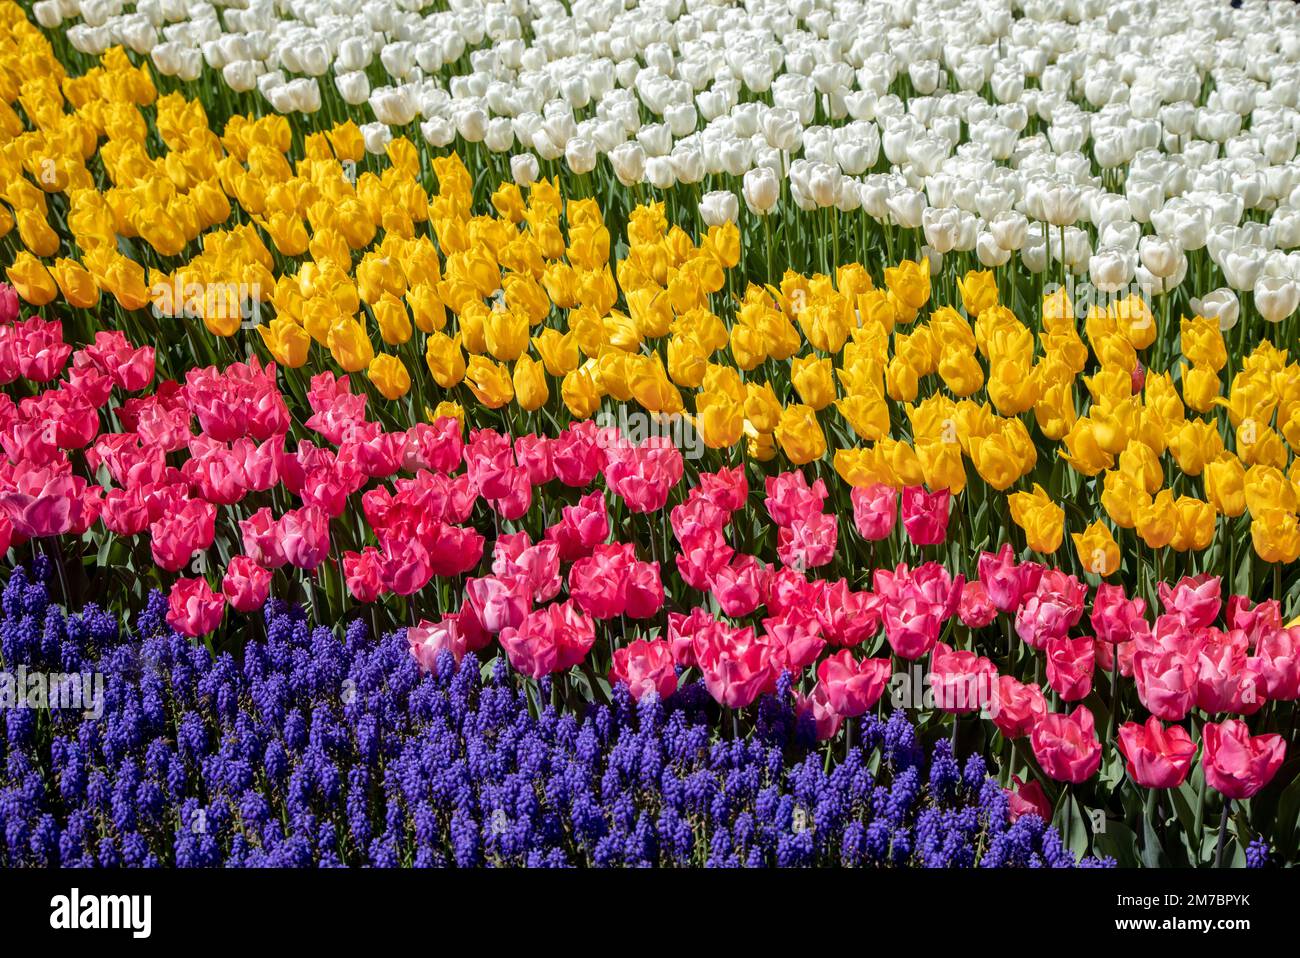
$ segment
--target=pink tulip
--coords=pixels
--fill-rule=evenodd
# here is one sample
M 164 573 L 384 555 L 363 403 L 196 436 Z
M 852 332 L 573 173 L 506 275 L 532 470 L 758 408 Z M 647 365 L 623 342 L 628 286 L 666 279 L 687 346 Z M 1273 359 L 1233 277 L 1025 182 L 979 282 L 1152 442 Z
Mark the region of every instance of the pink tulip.
M 564 671 L 582 662 L 595 642 L 595 628 L 593 620 L 579 609 L 573 601 L 553 603 L 528 614 L 518 628 L 507 627 L 497 636 L 512 666 L 521 673 L 535 679 L 559 671 Z
M 244 551 L 253 561 L 266 568 L 275 569 L 285 564 L 287 560 L 281 546 L 279 528 L 269 507 L 262 507 L 246 519 L 239 521 Z
M 854 487 L 850 493 L 855 525 L 861 537 L 869 541 L 879 541 L 889 537 L 894 528 L 898 512 L 898 493 L 892 486 L 880 483 L 867 487 Z
M 672 612 L 668 612 L 668 624 L 667 639 L 674 662 L 685 669 L 696 665 L 695 650 L 696 636 L 717 622 L 704 608 L 697 606 L 688 615 Z
M 779 560 L 788 567 L 801 571 L 820 567 L 832 561 L 837 541 L 838 525 L 835 516 L 822 513 L 811 513 L 778 528 L 777 553 Z
M 997 678 L 993 696 L 987 706 L 989 716 L 1003 736 L 1009 740 L 1028 736 L 1046 713 L 1046 700 L 1039 686 L 1035 683 L 1022 684 L 1012 676 L 1002 675 Z
M 328 555 L 330 547 L 329 534 L 329 517 L 321 508 L 308 505 L 285 513 L 277 522 L 280 550 L 290 565 L 310 572 L 315 570 Z
M 449 651 L 458 665 L 467 651 L 467 638 L 457 617 L 449 617 L 435 623 L 428 620 L 421 620 L 417 626 L 408 627 L 407 636 L 410 652 L 422 671 L 435 672 L 437 668 L 437 659 L 443 650 Z
M 823 634 L 829 643 L 839 646 L 856 646 L 874 637 L 880 628 L 882 611 L 884 604 L 883 598 L 866 591 L 851 591 L 845 579 L 839 579 L 832 583 L 825 583 L 816 592 L 815 612 Z
M 246 613 L 262 608 L 269 595 L 272 573 L 268 570 L 259 566 L 249 558 L 241 555 L 233 557 L 227 567 L 222 584 L 222 592 L 228 602 L 237 612 Z
M 663 508 L 672 489 L 682 477 L 684 465 L 680 451 L 666 440 L 654 439 L 637 446 L 622 441 L 606 449 L 605 479 L 609 487 L 626 502 L 631 512 L 641 514 L 658 511 Z
M 1046 648 L 1048 684 L 1066 702 L 1078 701 L 1087 697 L 1091 690 L 1095 663 L 1094 640 L 1088 636 L 1076 638 L 1061 638 L 1048 640 Z
M 1196 748 L 1186 730 L 1174 724 L 1166 729 L 1156 717 L 1150 716 L 1144 726 L 1134 722 L 1126 722 L 1118 731 L 1118 746 L 1125 758 L 1128 774 L 1138 785 L 1148 788 L 1177 788 L 1187 777 Z
M 936 643 L 931 652 L 929 680 L 935 699 L 936 707 L 943 711 L 956 714 L 986 708 L 993 698 L 998 677 L 996 668 L 990 660 L 968 650 L 955 650 L 943 643 Z
M 598 489 L 580 499 L 576 505 L 564 506 L 561 511 L 561 520 L 546 529 L 545 538 L 557 544 L 561 561 L 571 561 L 590 554 L 596 545 L 605 541 L 609 535 L 610 527 L 603 493 Z
M 605 440 L 598 426 L 589 419 L 570 426 L 555 439 L 552 448 L 552 456 L 557 476 L 564 485 L 576 488 L 583 488 L 590 485 L 606 464 Z
M 981 552 L 978 561 L 978 577 L 985 588 L 993 605 L 1001 612 L 1015 612 L 1025 597 L 1036 590 L 1044 567 L 1034 562 L 1016 563 L 1011 545 L 1005 543 L 997 554 Z
M 150 526 L 150 532 L 153 558 L 156 564 L 169 572 L 177 572 L 189 566 L 196 554 L 210 548 L 215 538 L 215 526 L 216 510 L 210 503 L 197 499 L 186 500 L 178 509 L 164 516 Z
M 407 430 L 403 452 L 402 467 L 405 471 L 414 473 L 424 469 L 447 475 L 459 468 L 463 458 L 463 447 L 460 422 L 452 417 L 441 417 L 434 424 L 418 423 Z
M 1195 668 L 1192 662 L 1178 652 L 1161 650 L 1144 650 L 1140 648 L 1134 654 L 1133 667 L 1139 700 L 1150 713 L 1166 721 L 1182 721 L 1195 703 Z
M 710 589 L 714 576 L 730 563 L 735 551 L 727 543 L 724 534 L 719 530 L 698 528 L 679 541 L 679 551 L 674 558 L 678 571 L 688 586 L 703 591 Z
M 1040 784 L 1033 780 L 1026 782 L 1018 776 L 1012 776 L 1013 787 L 1003 790 L 1008 798 L 1010 820 L 1014 822 L 1024 815 L 1029 814 L 1036 815 L 1046 823 L 1052 819 L 1052 808 Z
M 762 693 L 771 688 L 777 676 L 773 664 L 770 646 L 756 638 L 752 629 L 730 630 L 714 627 L 697 636 L 695 654 L 707 689 L 715 701 L 727 708 L 738 709 L 747 707 Z
M 1221 606 L 1222 581 L 1220 577 L 1206 574 L 1183 578 L 1172 588 L 1166 583 L 1158 583 L 1158 594 L 1166 612 L 1180 616 L 1192 628 L 1210 626 L 1218 616 Z
M 1252 647 L 1257 646 L 1260 641 L 1283 627 L 1280 601 L 1273 599 L 1269 599 L 1252 606 L 1249 597 L 1234 595 L 1228 598 L 1226 619 L 1229 630 L 1241 630 L 1248 635 Z
M 1259 710 L 1266 700 L 1267 682 L 1261 673 L 1259 659 L 1248 656 L 1248 641 L 1244 632 L 1221 633 L 1216 630 L 1206 630 L 1206 637 L 1195 660 L 1195 691 L 1197 707 L 1210 714 L 1226 712 L 1247 715 Z
M 1122 586 L 1100 583 L 1094 597 L 1090 621 L 1099 641 L 1116 644 L 1128 641 L 1132 638 L 1135 630 L 1143 629 L 1146 625 L 1144 617 L 1145 601 L 1139 597 L 1128 600 Z
M 843 718 L 831 705 L 827 687 L 819 682 L 808 697 L 796 694 L 796 713 L 800 719 L 811 723 L 817 741 L 826 741 L 835 737 L 843 723 Z
M 1293 627 L 1288 629 L 1278 628 L 1264 635 L 1258 642 L 1258 667 L 1264 679 L 1267 698 L 1276 701 L 1293 701 L 1300 697 L 1300 628 Z
M 763 602 L 771 572 L 767 566 L 750 554 L 735 556 L 729 564 L 719 569 L 712 577 L 710 588 L 724 614 L 733 618 L 741 618 L 749 615 Z
M 514 441 L 514 452 L 516 461 L 526 472 L 529 482 L 534 486 L 542 485 L 556 477 L 553 456 L 553 441 L 546 437 L 529 434 L 516 437 Z
M 468 579 L 466 583 L 466 595 L 477 619 L 488 633 L 497 634 L 508 628 L 518 628 L 531 610 L 531 595 L 525 580 L 486 576 Z
M 428 551 L 432 575 L 446 577 L 464 574 L 477 567 L 482 558 L 485 542 L 484 537 L 474 529 L 440 522 L 431 536 Z
M 558 594 L 563 583 L 560 573 L 560 562 L 559 549 L 555 542 L 547 541 L 532 545 L 526 532 L 516 534 L 507 534 L 499 536 L 494 544 L 493 571 L 495 575 L 522 577 L 526 580 L 534 603 L 541 604 L 548 602 Z
M 820 632 L 817 620 L 807 609 L 787 609 L 782 615 L 763 619 L 764 639 L 771 649 L 773 671 L 788 671 L 793 675 L 797 675 L 814 662 L 827 644 Z
M 0 508 L 6 512 L 15 532 L 30 538 L 57 536 L 70 531 L 80 523 L 84 502 L 85 480 L 72 474 L 71 465 L 64 459 L 47 467 L 32 466 L 26 460 L 18 462 L 7 477 L 0 471 Z
M 732 513 L 744 507 L 748 498 L 748 485 L 743 465 L 729 468 L 725 467 L 714 473 L 699 473 L 698 484 L 690 490 L 727 513 Z
M 47 321 L 36 315 L 14 325 L 17 367 L 20 374 L 33 382 L 42 383 L 56 378 L 63 369 L 72 351 L 72 346 L 63 342 L 62 325 L 60 321 Z
M 946 488 L 933 493 L 927 493 L 922 485 L 904 488 L 901 499 L 901 515 L 904 528 L 910 539 L 917 545 L 935 545 L 943 542 L 946 537 L 950 506 L 950 491 Z
M 817 670 L 819 685 L 824 686 L 831 706 L 839 715 L 848 718 L 862 715 L 877 703 L 886 688 L 891 670 L 890 659 L 883 658 L 856 659 L 851 651 L 845 649 L 821 661 Z
M 766 507 L 774 523 L 783 527 L 788 526 L 796 521 L 821 512 L 828 492 L 823 481 L 819 478 L 810 486 L 801 470 L 793 470 L 765 479 Z
M 373 603 L 384 591 L 382 576 L 382 562 L 379 550 L 372 546 L 365 546 L 361 552 L 346 551 L 343 556 L 345 582 L 352 597 L 362 603 Z
M 208 634 L 219 626 L 224 612 L 225 600 L 221 594 L 214 592 L 204 578 L 181 578 L 174 583 L 169 594 L 166 621 L 180 633 L 193 638 Z
M 1247 724 L 1234 718 L 1220 723 L 1207 723 L 1202 730 L 1204 775 L 1206 783 L 1230 799 L 1248 799 L 1269 784 L 1283 763 L 1286 752 L 1286 741 L 1278 734 L 1266 734 L 1251 736 Z
M 963 624 L 972 629 L 979 629 L 988 626 L 995 620 L 998 611 L 991 601 L 983 584 L 978 580 L 972 580 L 964 583 L 958 608 L 958 615 Z
M 661 700 L 676 692 L 678 682 L 672 654 L 666 641 L 652 641 L 638 639 L 615 650 L 609 677 L 611 684 L 624 683 L 635 701 L 640 701 L 647 693 L 655 693 Z
M 1096 736 L 1093 715 L 1087 707 L 1079 705 L 1072 714 L 1050 713 L 1044 716 L 1033 729 L 1030 738 L 1034 755 L 1045 774 L 1056 780 L 1078 784 L 1088 779 L 1098 770 L 1102 755 L 1102 747 Z

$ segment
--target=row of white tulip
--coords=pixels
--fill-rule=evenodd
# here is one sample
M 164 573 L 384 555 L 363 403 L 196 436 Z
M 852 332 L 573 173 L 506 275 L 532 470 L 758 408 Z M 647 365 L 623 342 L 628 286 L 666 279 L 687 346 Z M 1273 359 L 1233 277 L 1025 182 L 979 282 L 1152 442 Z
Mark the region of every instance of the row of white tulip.
M 859 211 L 891 229 L 920 230 L 931 253 L 971 252 L 986 266 L 1004 265 L 1014 253 L 1031 273 L 1058 265 L 1109 291 L 1137 282 L 1158 293 L 1177 288 L 1188 272 L 1188 254 L 1204 250 L 1226 285 L 1198 301 L 1226 322 L 1236 317 L 1236 292 L 1249 291 L 1265 319 L 1285 319 L 1300 301 L 1300 17 L 1295 6 L 1249 0 L 1238 10 L 1222 0 L 950 0 L 749 0 L 742 4 L 703 0 L 509 0 L 499 3 L 455 0 L 428 14 L 421 0 L 138 0 L 38 0 L 35 19 L 86 55 L 123 43 L 165 75 L 187 80 L 218 75 L 233 92 L 262 97 L 276 111 L 314 113 L 336 97 L 359 113 L 367 149 L 381 153 L 395 132 L 414 127 L 436 148 L 462 141 L 506 157 L 521 183 L 556 167 L 581 177 L 605 162 L 621 184 L 662 190 L 706 184 L 700 212 L 706 221 L 738 217 L 741 197 L 751 214 L 768 215 L 786 196 L 802 210 Z

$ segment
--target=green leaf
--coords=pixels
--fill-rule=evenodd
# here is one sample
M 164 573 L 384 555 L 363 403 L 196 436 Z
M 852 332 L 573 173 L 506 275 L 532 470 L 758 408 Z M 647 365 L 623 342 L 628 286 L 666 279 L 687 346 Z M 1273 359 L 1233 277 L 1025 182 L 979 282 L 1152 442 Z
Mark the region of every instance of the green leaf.
M 1096 833 L 1092 839 L 1097 853 L 1114 857 L 1120 867 L 1139 867 L 1143 862 L 1138 850 L 1136 834 L 1123 822 L 1116 820 L 1105 820 L 1104 830 Z

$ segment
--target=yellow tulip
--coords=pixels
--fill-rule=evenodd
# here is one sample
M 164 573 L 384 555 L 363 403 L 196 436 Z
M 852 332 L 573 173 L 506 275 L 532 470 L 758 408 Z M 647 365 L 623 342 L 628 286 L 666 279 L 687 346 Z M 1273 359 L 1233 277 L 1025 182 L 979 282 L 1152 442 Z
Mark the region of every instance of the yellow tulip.
M 403 344 L 409 340 L 412 334 L 412 326 L 403 301 L 386 291 L 372 305 L 372 310 L 382 338 L 386 344 L 394 346 Z
M 815 410 L 820 410 L 830 404 L 836 397 L 831 359 L 818 359 L 812 356 L 796 357 L 791 364 L 790 379 L 801 400 Z
M 708 366 L 708 357 L 704 350 L 694 338 L 675 335 L 667 342 L 668 374 L 674 383 L 683 388 L 698 388 L 702 382 Z
M 80 264 L 70 259 L 60 258 L 55 263 L 51 271 L 65 300 L 74 307 L 85 308 L 93 307 L 99 300 L 99 289 L 90 273 Z
M 510 402 L 514 395 L 512 382 L 509 370 L 504 364 L 496 363 L 484 356 L 476 355 L 470 357 L 465 374 L 465 382 L 479 402 L 493 409 L 499 408 Z
M 1169 450 L 1185 475 L 1200 476 L 1207 462 L 1215 461 L 1225 449 L 1216 425 L 1212 421 L 1196 419 L 1186 421 L 1169 436 Z
M 561 387 L 562 399 L 572 415 L 578 419 L 587 419 L 599 408 L 601 397 L 590 370 L 585 366 L 572 369 L 564 375 Z
M 976 359 L 973 348 L 969 351 L 962 349 L 947 348 L 942 351 L 939 362 L 938 371 L 944 382 L 956 396 L 965 397 L 972 395 L 984 385 L 984 371 Z
M 888 434 L 890 427 L 889 409 L 882 395 L 871 395 L 855 394 L 836 401 L 836 407 L 860 439 L 866 441 L 876 441 Z
M 561 332 L 552 328 L 545 328 L 531 341 L 540 356 L 549 375 L 556 377 L 562 377 L 577 368 L 580 360 L 577 340 L 573 334 Z
M 1172 542 L 1177 532 L 1178 524 L 1178 512 L 1172 493 L 1169 489 L 1162 489 L 1150 501 L 1137 509 L 1135 515 L 1135 530 L 1149 548 L 1162 548 Z
M 1045 555 L 1053 553 L 1060 547 L 1064 528 L 1064 510 L 1054 502 L 1042 486 L 1034 483 L 1032 493 L 1016 492 L 1008 498 L 1013 521 L 1024 531 L 1027 543 L 1031 549 Z
M 464 355 L 461 349 L 459 335 L 453 338 L 439 332 L 429 336 L 426 342 L 426 362 L 436 383 L 444 389 L 452 389 L 465 378 L 466 366 Z
M 1095 521 L 1082 533 L 1072 533 L 1071 535 L 1079 560 L 1087 571 L 1102 577 L 1110 576 L 1119 569 L 1121 557 L 1119 548 L 1108 528 L 1101 521 Z
M 304 329 L 285 316 L 278 316 L 268 324 L 259 325 L 257 329 L 268 349 L 277 363 L 289 368 L 299 368 L 305 364 L 308 354 L 311 338 Z
M 747 382 L 745 386 L 744 415 L 757 431 L 763 433 L 773 433 L 779 424 L 782 412 L 782 408 L 770 383 Z
M 1118 466 L 1120 470 L 1141 483 L 1148 494 L 1154 495 L 1164 484 L 1164 474 L 1158 457 L 1152 449 L 1143 443 L 1130 441 L 1119 457 Z
M 696 396 L 696 427 L 705 444 L 710 448 L 719 449 L 733 447 L 743 436 L 745 418 L 743 405 L 725 393 L 705 391 Z
M 411 383 L 409 373 L 400 359 L 392 354 L 382 353 L 374 358 L 368 368 L 368 376 L 381 394 L 390 400 L 395 400 L 408 393 Z
M 6 275 L 20 297 L 30 305 L 39 307 L 48 304 L 59 294 L 59 288 L 56 281 L 44 264 L 24 249 L 18 253 L 12 265 L 6 268 Z
M 945 488 L 949 489 L 954 495 L 959 494 L 965 487 L 967 479 L 960 444 L 941 436 L 918 437 L 915 441 L 914 448 L 921 465 L 925 483 L 934 491 Z
M 802 465 L 819 458 L 826 453 L 826 441 L 815 412 L 809 405 L 793 404 L 784 409 L 774 435 L 782 450 L 794 465 Z
M 930 275 L 930 260 L 924 256 L 919 263 L 907 260 L 902 261 L 895 267 L 887 267 L 884 272 L 885 285 L 906 311 L 914 316 L 929 300 L 931 292 Z
M 1004 491 L 1017 481 L 1024 473 L 1022 462 L 1008 439 L 1002 435 L 996 434 L 987 437 L 975 436 L 969 439 L 971 460 L 981 478 L 990 486 L 998 492 Z
M 1218 513 L 1228 517 L 1240 516 L 1246 510 L 1246 501 L 1244 489 L 1246 470 L 1238 458 L 1230 453 L 1226 452 L 1204 466 L 1203 477 L 1206 497 Z
M 485 318 L 483 324 L 484 337 L 487 350 L 496 359 L 508 361 L 518 358 L 527 348 L 529 341 L 529 325 L 527 316 L 508 309 L 492 309 Z
M 58 233 L 51 228 L 45 217 L 39 210 L 19 209 L 14 214 L 20 238 L 27 249 L 33 254 L 40 257 L 51 257 L 58 251 L 60 244 Z
M 374 357 L 373 347 L 363 326 L 353 318 L 339 319 L 330 329 L 327 344 L 333 357 L 346 372 L 352 373 L 368 368 Z
M 1093 476 L 1114 465 L 1114 458 L 1102 445 L 1099 434 L 1102 430 L 1097 422 L 1086 416 L 1077 420 L 1064 438 L 1065 449 L 1059 453 L 1075 470 L 1086 476 Z
M 969 270 L 964 277 L 958 279 L 958 286 L 965 310 L 969 316 L 976 317 L 985 309 L 998 304 L 998 290 L 995 276 L 991 270 Z
M 549 397 L 549 392 L 543 367 L 541 363 L 527 355 L 521 355 L 515 362 L 512 379 L 515 397 L 520 407 L 526 411 L 531 412 L 543 406 Z
M 1300 559 L 1300 525 L 1294 512 L 1274 508 L 1253 517 L 1251 524 L 1252 544 L 1257 554 L 1266 562 L 1291 564 Z
M 1177 526 L 1174 537 L 1170 544 L 1178 552 L 1199 551 L 1207 549 L 1213 540 L 1216 526 L 1216 512 L 1211 504 L 1189 496 L 1180 496 L 1175 503 Z
M 1278 509 L 1291 512 L 1297 511 L 1297 491 L 1286 475 L 1275 467 L 1256 465 L 1247 469 L 1243 487 L 1246 506 L 1253 517 Z
M 1221 384 L 1216 371 L 1209 366 L 1198 365 L 1184 368 L 1182 375 L 1182 392 L 1184 404 L 1198 413 L 1208 413 L 1214 406 L 1215 400 L 1220 394 Z

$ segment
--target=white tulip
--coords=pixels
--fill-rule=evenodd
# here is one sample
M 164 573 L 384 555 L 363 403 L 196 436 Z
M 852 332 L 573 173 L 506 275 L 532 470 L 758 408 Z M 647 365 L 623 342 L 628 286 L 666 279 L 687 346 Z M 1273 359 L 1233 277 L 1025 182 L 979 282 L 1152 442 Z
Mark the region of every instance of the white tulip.
M 537 158 L 530 153 L 512 155 L 510 163 L 512 179 L 518 185 L 522 187 L 530 186 L 537 181 L 540 174 L 540 168 Z
M 368 76 L 362 71 L 347 72 L 334 76 L 334 84 L 343 100 L 348 104 L 354 106 L 367 102 L 370 94 L 370 85 Z
M 739 201 L 735 193 L 728 191 L 711 191 L 704 194 L 699 205 L 700 214 L 706 226 L 711 227 L 722 225 L 727 222 L 736 223 L 739 217 Z
M 646 154 L 644 148 L 637 142 L 629 141 L 622 144 L 609 154 L 609 160 L 620 183 L 626 187 L 636 185 L 644 180 L 646 166 Z
M 1278 323 L 1292 315 L 1300 304 L 1300 284 L 1289 278 L 1269 276 L 1262 276 L 1253 285 L 1253 297 L 1256 308 L 1264 319 L 1273 323 Z
M 393 138 L 392 132 L 389 126 L 382 122 L 373 122 L 362 125 L 360 129 L 363 139 L 365 150 L 372 155 L 384 155 Z
M 1185 268 L 1186 258 L 1176 240 L 1154 236 L 1146 236 L 1141 239 L 1138 246 L 1138 254 L 1142 264 L 1152 275 L 1161 278 L 1169 277 L 1175 274 L 1181 265 Z
M 989 232 L 1000 248 L 1008 252 L 1017 251 L 1023 248 L 1027 240 L 1029 231 L 1029 222 L 1023 214 L 1015 211 L 1007 211 L 998 214 L 990 220 L 988 224 Z
M 1117 247 L 1100 247 L 1088 259 L 1088 272 L 1091 283 L 1099 290 L 1106 293 L 1116 292 L 1132 281 L 1137 266 L 1137 256 L 1130 250 Z
M 742 193 L 749 211 L 758 215 L 766 215 L 775 207 L 780 195 L 780 184 L 776 173 L 768 167 L 758 167 L 743 174 Z

